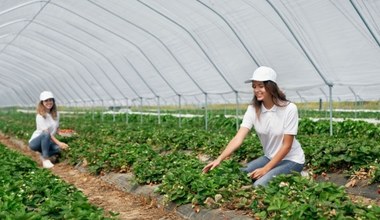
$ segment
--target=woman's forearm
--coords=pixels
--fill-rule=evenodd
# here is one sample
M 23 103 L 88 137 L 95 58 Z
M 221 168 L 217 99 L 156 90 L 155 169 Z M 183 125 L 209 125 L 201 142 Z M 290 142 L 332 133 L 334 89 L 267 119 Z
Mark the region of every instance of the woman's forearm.
M 233 139 L 230 141 L 225 149 L 217 159 L 217 160 L 222 161 L 226 158 L 230 156 L 234 151 L 240 147 L 244 140 L 246 136 L 249 132 L 250 130 L 247 128 L 241 127 Z
M 291 148 L 294 138 L 294 136 L 292 135 L 284 135 L 283 145 L 271 160 L 271 161 L 264 166 L 268 171 L 272 169 L 274 167 L 281 161 L 282 161 L 289 152 Z

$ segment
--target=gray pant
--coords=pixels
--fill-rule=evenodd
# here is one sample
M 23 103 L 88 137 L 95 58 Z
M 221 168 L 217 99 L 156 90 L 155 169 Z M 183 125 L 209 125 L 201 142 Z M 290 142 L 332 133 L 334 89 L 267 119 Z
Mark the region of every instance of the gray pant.
M 42 134 L 35 138 L 30 141 L 29 146 L 33 151 L 37 151 L 40 152 L 43 158 L 47 158 L 56 154 L 59 154 L 60 150 L 59 146 L 52 141 L 51 138 L 50 134 L 47 132 L 43 132 Z

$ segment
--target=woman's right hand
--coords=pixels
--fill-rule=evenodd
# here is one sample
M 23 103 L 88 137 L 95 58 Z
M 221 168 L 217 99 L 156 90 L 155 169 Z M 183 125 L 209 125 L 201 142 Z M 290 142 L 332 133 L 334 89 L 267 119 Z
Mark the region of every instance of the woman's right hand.
M 205 166 L 202 170 L 203 173 L 207 173 L 208 171 L 213 169 L 219 165 L 221 161 L 217 160 L 214 160 L 214 161 Z
M 67 150 L 69 147 L 66 143 L 62 142 L 61 142 L 57 145 L 63 150 Z

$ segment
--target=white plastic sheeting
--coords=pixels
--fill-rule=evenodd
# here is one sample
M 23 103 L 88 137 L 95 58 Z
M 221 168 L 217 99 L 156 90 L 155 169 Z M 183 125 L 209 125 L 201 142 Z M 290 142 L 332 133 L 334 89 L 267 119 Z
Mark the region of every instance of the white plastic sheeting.
M 252 97 L 251 85 L 243 83 L 260 64 L 274 68 L 278 74 L 278 83 L 292 101 L 311 101 L 332 99 L 336 101 L 357 100 L 380 100 L 380 0 L 182 0 L 52 0 L 48 1 L 26 0 L 0 0 L 0 106 L 35 105 L 41 90 L 52 90 L 61 104 L 85 104 L 130 105 L 136 102 L 151 105 L 210 103 L 248 103 Z

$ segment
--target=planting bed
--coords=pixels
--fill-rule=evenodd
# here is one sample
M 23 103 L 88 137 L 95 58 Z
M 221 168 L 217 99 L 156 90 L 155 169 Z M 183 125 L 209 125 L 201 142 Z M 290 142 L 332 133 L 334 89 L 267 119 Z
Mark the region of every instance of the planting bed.
M 88 199 L 90 203 L 107 211 L 115 214 L 114 219 L 139 219 L 156 220 L 158 219 L 175 220 L 183 219 L 173 212 L 169 212 L 157 203 L 155 198 L 151 198 L 144 196 L 136 195 L 128 193 L 119 189 L 115 186 L 89 173 L 81 172 L 73 167 L 63 162 L 64 163 L 57 163 L 51 170 L 52 173 L 69 184 L 74 186 L 81 191 Z M 11 149 L 29 157 L 38 163 L 39 159 L 38 155 L 28 149 L 24 142 L 0 134 L 0 145 L 1 143 Z
M 230 159 L 223 162 L 220 167 L 207 174 L 202 174 L 201 170 L 207 160 L 217 156 L 235 132 L 235 121 L 219 117 L 210 119 L 210 131 L 192 129 L 202 122 L 197 119 L 187 119 L 186 126 L 180 129 L 176 128 L 177 120 L 170 117 L 163 117 L 161 126 L 152 126 L 157 118 L 143 117 L 143 121 L 150 125 L 142 125 L 139 116 L 130 116 L 128 125 L 116 117 L 116 121 L 106 117 L 102 120 L 94 119 L 85 115 L 78 118 L 69 117 L 62 120 L 62 127 L 76 130 L 76 135 L 60 137 L 72 147 L 62 156 L 71 165 L 105 178 L 114 172 L 123 177 L 133 173 L 133 178 L 127 181 L 130 186 L 123 186 L 134 191 L 153 186 L 156 195 L 166 204 L 176 203 L 179 210 L 189 206 L 193 217 L 200 216 L 204 210 L 239 210 L 248 217 L 264 219 L 293 218 L 317 218 L 331 219 L 351 217 L 365 219 L 379 219 L 380 209 L 378 205 L 378 188 L 380 176 L 379 163 L 379 126 L 361 122 L 346 121 L 334 124 L 336 135 L 332 137 L 328 136 L 328 122 L 306 120 L 302 120 L 298 137 L 305 151 L 310 179 L 296 175 L 290 176 L 279 176 L 266 188 L 252 188 L 250 180 L 239 172 L 240 165 L 261 154 L 261 147 L 255 135 L 250 136 L 240 149 Z M 4 132 L 25 141 L 30 135 L 31 128 L 25 127 L 25 123 L 32 117 L 27 115 L 0 115 L 7 124 L 2 124 Z M 358 194 L 364 196 L 371 194 L 375 196 L 367 199 L 346 193 L 355 193 L 355 189 L 367 190 L 370 194 Z M 345 180 L 339 184 L 348 187 L 340 186 L 331 182 L 336 180 L 335 175 Z M 354 189 L 350 192 L 346 189 Z

